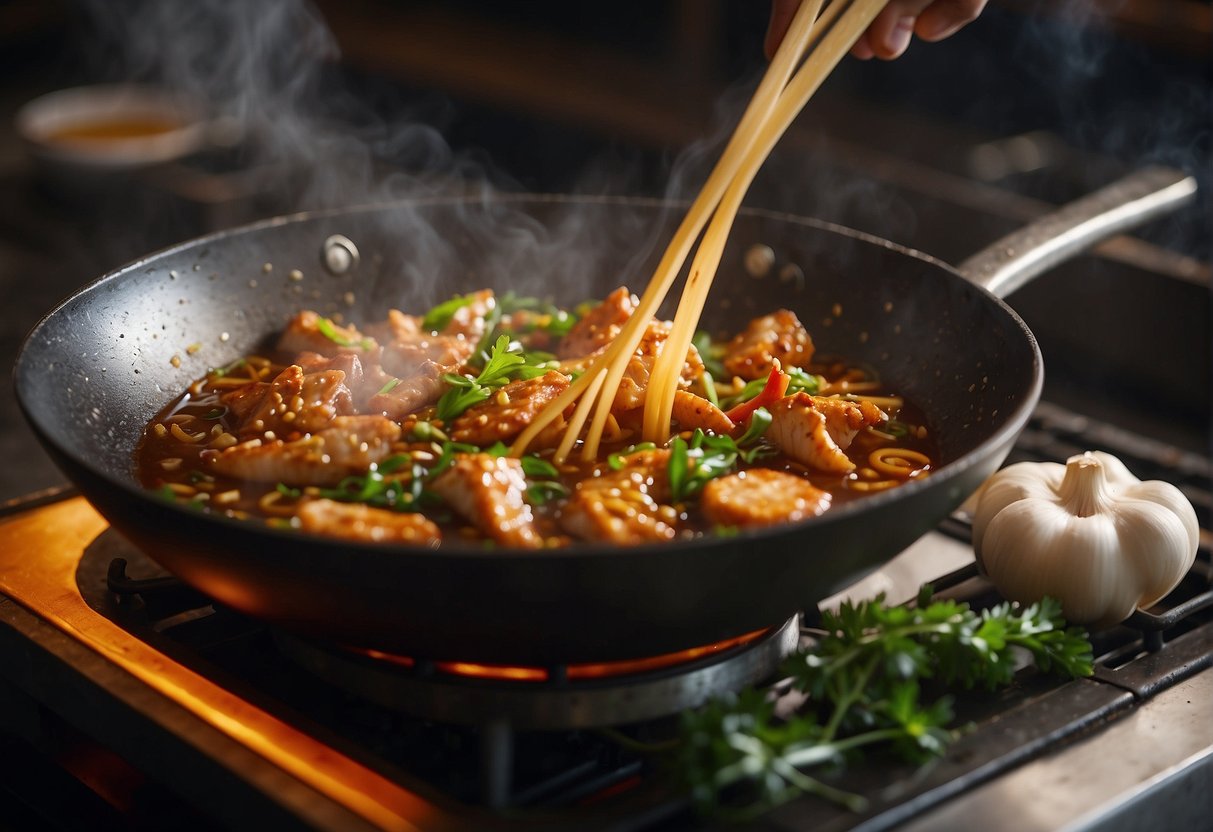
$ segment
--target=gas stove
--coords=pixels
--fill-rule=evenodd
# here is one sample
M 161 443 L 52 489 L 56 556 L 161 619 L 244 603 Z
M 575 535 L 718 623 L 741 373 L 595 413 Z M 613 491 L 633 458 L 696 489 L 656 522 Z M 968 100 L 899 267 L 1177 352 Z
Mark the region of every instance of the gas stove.
M 738 686 L 757 685 L 784 697 L 780 657 L 811 635 L 815 610 L 734 643 L 706 645 L 691 655 L 645 657 L 618 667 L 491 668 L 420 661 L 292 640 L 180 586 L 117 535 L 83 500 L 65 489 L 8 398 L 0 401 L 0 500 L 53 484 L 56 488 L 0 505 L 0 826 L 37 829 L 518 829 L 689 830 L 713 827 L 638 746 L 670 737 L 680 711 Z M 1009 460 L 1062 460 L 1078 451 L 1104 449 L 1122 458 L 1137 476 L 1176 483 L 1196 506 L 1202 529 L 1201 553 L 1189 577 L 1160 606 L 1094 638 L 1098 669 L 1092 678 L 1066 682 L 1025 669 L 1005 692 L 963 695 L 955 707 L 964 730 L 943 759 L 916 770 L 874 756 L 838 775 L 837 784 L 868 799 L 860 814 L 808 797 L 775 809 L 746 828 L 847 830 L 1208 828 L 1213 814 L 1213 637 L 1208 390 L 1209 276 L 1206 198 L 1188 217 L 1198 244 L 1177 251 L 1168 223 L 1108 243 L 1009 299 L 1040 340 L 1048 369 L 1045 398 Z M 921 78 L 957 80 L 955 65 L 979 68 L 1002 59 L 1008 19 L 991 8 L 954 53 L 915 49 L 899 66 L 904 95 L 882 74 L 894 102 L 863 108 L 853 95 L 822 99 L 817 124 L 788 138 L 791 153 L 756 182 L 753 204 L 840 222 L 955 262 L 1056 202 L 1114 178 L 1107 161 L 1073 149 L 1074 125 L 1036 117 L 993 118 L 1008 102 L 1032 99 L 988 89 L 990 72 L 968 72 L 969 91 Z M 258 182 L 229 158 L 203 159 L 105 199 L 66 205 L 38 188 L 12 136 L 0 130 L 1 353 L 9 364 L 25 331 L 60 298 L 107 268 L 169 242 L 296 207 L 286 195 L 247 189 Z M 965 519 L 959 515 L 849 592 L 908 601 L 922 581 L 978 607 L 999 601 L 973 569 Z M 5 82 L 12 102 L 33 97 L 27 78 L 47 78 L 45 58 L 33 72 L 18 65 Z M 958 112 L 948 94 L 979 103 L 969 129 L 939 122 L 931 111 Z M 528 121 L 521 144 L 547 157 L 555 144 Z M 1168 79 L 1138 84 L 1152 100 L 1187 88 Z M 1131 83 L 1114 95 L 1092 95 L 1088 103 L 1120 111 Z M 1129 61 L 1114 78 L 1139 79 L 1140 63 Z M 674 119 L 690 140 L 702 134 L 701 125 Z M 1154 380 L 1148 401 L 1141 394 L 1143 377 Z M 855 74 L 853 93 L 872 82 Z
M 726 643 L 614 664 L 526 668 L 429 661 L 298 640 L 213 603 L 167 575 L 112 530 L 83 499 L 62 490 L 11 503 L 0 521 L 0 695 L 4 700 L 5 789 L 34 825 L 52 828 L 93 828 L 506 829 L 711 829 L 641 745 L 669 738 L 680 712 L 726 691 L 759 684 L 776 697 L 790 695 L 777 670 L 786 653 L 811 639 L 815 611 Z M 837 785 L 865 796 L 868 808 L 858 814 L 807 796 L 766 814 L 755 829 L 838 829 L 1036 828 L 1134 829 L 1144 817 L 1172 828 L 1198 828 L 1213 815 L 1213 568 L 1206 530 L 1197 563 L 1182 585 L 1155 609 L 1136 613 L 1126 625 L 1093 635 L 1098 668 L 1092 678 L 1066 682 L 1025 668 L 1005 692 L 964 694 L 957 701 L 958 724 L 967 726 L 944 758 L 918 770 L 875 757 L 838 774 Z M 1185 491 L 1208 530 L 1211 504 L 1208 460 L 1044 403 L 1014 451 L 1013 460 L 1061 459 L 1076 450 L 1101 448 L 1120 455 L 1140 477 L 1169 479 Z M 886 590 L 910 596 L 920 580 L 933 580 L 939 593 L 982 607 L 1000 600 L 972 566 L 964 517 L 959 515 L 849 594 Z

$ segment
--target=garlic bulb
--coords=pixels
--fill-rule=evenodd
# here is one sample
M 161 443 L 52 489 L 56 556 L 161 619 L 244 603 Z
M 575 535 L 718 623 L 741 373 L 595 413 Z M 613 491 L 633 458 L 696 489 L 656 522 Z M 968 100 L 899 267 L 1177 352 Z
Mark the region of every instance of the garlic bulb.
M 995 473 L 983 486 L 973 518 L 973 542 L 979 566 L 1006 598 L 1027 603 L 1048 595 L 1060 600 L 1067 620 L 1107 627 L 1125 619 L 1138 607 L 1150 607 L 1174 588 L 1194 562 L 1199 542 L 1199 526 L 1193 507 L 1176 487 L 1161 481 L 1140 482 L 1117 458 L 1099 451 L 1071 457 L 1064 466 L 1056 463 L 1018 463 Z

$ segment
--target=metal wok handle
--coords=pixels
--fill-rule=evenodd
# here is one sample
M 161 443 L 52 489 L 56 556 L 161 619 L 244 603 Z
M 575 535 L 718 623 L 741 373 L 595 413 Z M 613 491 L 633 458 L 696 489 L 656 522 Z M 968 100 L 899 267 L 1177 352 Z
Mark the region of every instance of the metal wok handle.
M 1149 167 L 1138 171 L 1102 189 L 1068 204 L 994 243 L 966 260 L 957 267 L 965 277 L 999 297 L 1005 297 L 1043 272 L 1097 242 L 1155 217 L 1174 210 L 1191 201 L 1196 191 L 1195 179 L 1181 171 L 1164 167 Z

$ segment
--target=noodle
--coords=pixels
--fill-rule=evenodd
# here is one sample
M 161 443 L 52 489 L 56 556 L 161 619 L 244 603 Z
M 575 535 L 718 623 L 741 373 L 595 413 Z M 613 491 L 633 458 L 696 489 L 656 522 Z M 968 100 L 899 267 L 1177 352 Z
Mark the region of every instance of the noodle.
M 580 345 L 561 365 L 527 351 L 561 349 L 565 335 L 515 330 L 504 315 L 484 323 L 475 340 L 495 345 L 482 358 L 468 356 L 439 375 L 424 367 L 417 376 L 395 381 L 411 393 L 431 382 L 432 396 L 388 417 L 383 407 L 382 359 L 416 356 L 419 344 L 405 339 L 358 349 L 356 363 L 343 347 L 319 340 L 271 359 L 248 357 L 236 372 L 213 372 L 194 382 L 149 423 L 135 454 L 140 480 L 151 490 L 205 512 L 360 540 L 470 540 L 512 546 L 501 529 L 528 527 L 535 546 L 565 546 L 577 540 L 605 540 L 627 546 L 714 534 L 717 528 L 741 529 L 751 508 L 769 518 L 782 497 L 821 505 L 819 511 L 929 475 L 936 457 L 920 412 L 876 379 L 874 372 L 843 362 L 787 369 L 806 387 L 795 393 L 778 379 L 736 377 L 713 387 L 736 421 L 695 389 L 703 364 L 682 359 L 673 368 L 677 415 L 669 442 L 641 441 L 646 393 L 655 399 L 656 369 L 628 374 L 628 385 L 609 398 L 604 393 L 614 366 L 596 366 L 587 356 L 625 356 L 639 364 L 658 361 L 651 344 L 674 330 L 657 327 L 640 354 L 620 346 L 622 339 L 593 319 L 606 305 L 586 309 L 586 331 L 602 331 L 601 341 Z M 789 312 L 758 346 L 735 338 L 704 344 L 705 355 L 729 365 L 763 367 L 775 344 L 808 339 L 799 320 Z M 836 456 L 828 461 L 802 452 L 804 429 L 827 430 L 835 423 Z M 580 433 L 607 403 L 598 449 L 588 461 Z M 826 397 L 803 392 L 844 382 L 863 382 L 865 393 Z M 530 430 L 534 447 L 520 459 L 501 459 L 503 454 Z M 713 519 L 715 507 L 726 498 L 731 509 L 727 524 Z M 412 537 L 391 537 L 393 524 L 413 524 Z M 727 498 L 714 494 L 713 482 L 733 478 Z M 747 484 L 771 482 L 771 476 L 787 478 L 769 490 Z M 447 337 L 436 331 L 424 335 L 427 343 Z M 804 516 L 790 503 L 785 516 Z M 760 419 L 757 401 L 771 408 Z M 642 321 L 635 309 L 627 323 Z

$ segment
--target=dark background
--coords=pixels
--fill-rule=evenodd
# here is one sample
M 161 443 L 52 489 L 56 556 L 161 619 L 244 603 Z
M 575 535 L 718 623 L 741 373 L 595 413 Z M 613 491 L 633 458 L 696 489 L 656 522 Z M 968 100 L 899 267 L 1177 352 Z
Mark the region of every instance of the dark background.
M 66 294 L 119 264 L 183 238 L 278 213 L 481 182 L 514 190 L 692 194 L 717 145 L 703 139 L 724 135 L 765 63 L 760 50 L 768 6 L 764 0 L 619 0 L 613 3 L 326 0 L 315 7 L 330 35 L 297 2 L 0 2 L 0 361 L 9 366 L 25 331 Z M 977 22 L 941 45 L 915 43 L 897 63 L 844 61 L 755 182 L 748 203 L 836 220 L 957 262 L 1046 209 L 1151 161 L 1179 166 L 1198 176 L 1203 188 L 1196 206 L 1142 230 L 1133 244 L 1077 260 L 1009 299 L 1040 338 L 1048 369 L 1047 398 L 1191 450 L 1209 448 L 1210 107 L 1213 6 L 1199 0 L 1130 0 L 1101 4 L 1060 0 L 995 0 Z M 239 145 L 86 187 L 53 185 L 32 163 L 12 123 L 21 104 L 53 89 L 111 80 L 152 81 L 186 88 L 220 111 L 238 113 L 249 130 Z M 59 482 L 7 397 L 0 408 L 1 500 Z

